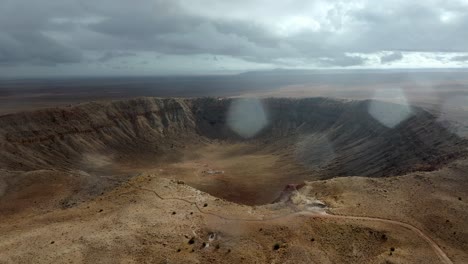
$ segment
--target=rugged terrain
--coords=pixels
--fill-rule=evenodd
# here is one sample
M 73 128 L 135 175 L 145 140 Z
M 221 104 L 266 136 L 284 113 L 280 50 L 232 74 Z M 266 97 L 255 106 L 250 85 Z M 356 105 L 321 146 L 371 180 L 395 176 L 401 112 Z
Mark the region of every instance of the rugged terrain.
M 369 113 L 375 101 L 351 101 L 322 98 L 246 100 L 247 105 L 260 103 L 266 122 L 252 135 L 246 136 L 232 128 L 231 108 L 236 99 L 178 99 L 138 98 L 132 100 L 84 103 L 77 105 L 0 116 L 0 207 L 1 219 L 0 262 L 11 263 L 89 262 L 112 263 L 188 263 L 232 262 L 265 263 L 461 263 L 468 261 L 467 206 L 466 202 L 467 142 L 439 123 L 437 115 L 417 107 L 405 108 L 397 104 L 378 102 L 380 112 L 385 110 L 402 118 L 390 125 Z
M 206 139 L 218 139 L 228 141 L 246 141 L 231 129 L 226 119 L 233 99 L 173 99 L 142 98 L 124 101 L 89 103 L 68 108 L 50 109 L 0 116 L 1 166 L 7 169 L 25 170 L 51 168 L 76 169 L 89 164 L 85 155 L 112 155 L 116 159 L 145 159 L 149 153 L 166 159 L 186 145 Z M 397 175 L 413 170 L 431 170 L 459 156 L 464 149 L 463 141 L 437 122 L 437 117 L 419 108 L 412 108 L 410 114 L 394 127 L 389 128 L 370 115 L 369 110 L 372 101 L 346 101 L 321 98 L 305 99 L 270 99 L 262 102 L 267 121 L 259 132 L 248 140 L 253 144 L 262 144 L 262 148 L 273 152 L 287 148 L 294 148 L 298 159 L 305 164 L 320 167 L 322 175 L 349 175 L 382 176 Z M 399 114 L 407 109 L 399 110 L 400 105 L 381 102 L 381 110 Z M 325 144 L 330 145 L 330 153 L 314 153 L 314 149 Z M 247 115 L 239 118 L 249 119 Z M 320 159 L 310 158 L 318 155 Z

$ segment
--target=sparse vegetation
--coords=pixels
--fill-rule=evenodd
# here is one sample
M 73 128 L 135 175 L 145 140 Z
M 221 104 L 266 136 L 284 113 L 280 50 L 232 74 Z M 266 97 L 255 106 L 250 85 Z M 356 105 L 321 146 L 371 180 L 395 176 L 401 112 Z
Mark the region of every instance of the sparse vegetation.
M 280 245 L 279 243 L 275 243 L 273 247 L 273 251 L 274 249 L 275 251 L 279 250 L 281 246 Z
M 344 216 L 358 215 L 362 218 L 370 216 L 381 219 L 370 219 L 378 221 L 385 219 L 394 221 L 390 223 L 382 221 L 378 224 L 373 225 L 374 221 L 350 221 L 344 220 L 343 226 L 340 218 L 336 218 L 331 221 L 325 218 L 338 217 L 329 215 L 323 216 L 316 214 L 310 218 L 315 218 L 319 221 L 306 222 L 306 217 L 295 217 L 282 218 L 280 222 L 277 218 L 283 217 L 282 213 L 288 214 L 286 205 L 297 201 L 288 200 L 278 204 L 265 206 L 251 207 L 247 205 L 237 206 L 222 199 L 210 197 L 204 193 L 192 189 L 194 181 L 192 177 L 205 177 L 207 184 L 216 183 L 209 186 L 214 189 L 220 182 L 227 182 L 231 178 L 238 180 L 234 186 L 238 183 L 243 183 L 243 189 L 219 188 L 210 194 L 229 192 L 233 194 L 242 190 L 241 195 L 247 202 L 272 199 L 268 195 L 260 194 L 260 190 L 277 194 L 276 186 L 283 184 L 288 180 L 295 181 L 309 176 L 303 168 L 289 163 L 297 157 L 286 160 L 287 155 L 294 155 L 282 149 L 283 143 L 280 139 L 277 143 L 281 151 L 270 153 L 270 146 L 262 147 L 262 152 L 256 152 L 260 145 L 252 146 L 244 142 L 224 142 L 220 140 L 213 140 L 207 137 L 206 141 L 201 141 L 200 147 L 184 151 L 178 146 L 168 158 L 172 160 L 166 164 L 159 165 L 152 176 L 154 180 L 150 183 L 148 178 L 134 177 L 126 184 L 121 184 L 119 189 L 114 189 L 106 192 L 106 197 L 98 197 L 91 203 L 86 204 L 86 199 L 78 200 L 84 204 L 70 210 L 62 210 L 59 215 L 53 218 L 55 212 L 51 213 L 51 219 L 58 221 L 67 221 L 79 210 L 83 210 L 88 218 L 100 223 L 88 228 L 78 221 L 73 222 L 77 226 L 63 232 L 58 245 L 49 247 L 56 249 L 64 243 L 60 241 L 70 241 L 81 236 L 83 231 L 84 240 L 92 240 L 89 230 L 95 230 L 105 227 L 105 231 L 111 235 L 102 236 L 106 239 L 116 239 L 112 241 L 121 241 L 128 238 L 123 234 L 129 234 L 127 226 L 137 226 L 143 230 L 138 229 L 138 242 L 132 250 L 140 252 L 150 252 L 156 248 L 161 254 L 174 255 L 175 251 L 184 253 L 184 258 L 189 256 L 188 252 L 197 252 L 197 254 L 192 254 L 191 258 L 196 258 L 203 254 L 215 259 L 222 256 L 224 252 L 231 253 L 231 249 L 226 248 L 231 247 L 236 254 L 226 257 L 230 259 L 239 256 L 246 257 L 250 250 L 257 250 L 259 245 L 278 258 L 293 252 L 287 252 L 297 245 L 298 241 L 306 242 L 304 246 L 315 252 L 324 252 L 322 245 L 336 245 L 337 250 L 329 255 L 331 262 L 340 259 L 341 255 L 336 258 L 335 254 L 345 254 L 349 252 L 340 252 L 341 248 L 347 251 L 350 241 L 363 248 L 362 255 L 358 256 L 359 260 L 363 258 L 370 259 L 376 255 L 396 254 L 404 261 L 411 257 L 406 251 L 421 240 L 413 230 L 401 230 L 395 231 L 395 221 L 407 222 L 408 216 L 403 213 L 414 212 L 414 225 L 430 237 L 434 236 L 442 241 L 444 237 L 437 237 L 439 233 L 431 233 L 433 227 L 422 221 L 420 216 L 422 211 L 416 207 L 421 204 L 419 198 L 415 196 L 413 204 L 401 203 L 397 195 L 401 195 L 406 198 L 409 192 L 403 183 L 416 183 L 414 187 L 410 184 L 411 190 L 427 190 L 425 185 L 430 186 L 431 190 L 438 193 L 432 197 L 426 196 L 428 202 L 424 204 L 427 210 L 434 197 L 448 197 L 442 205 L 454 211 L 454 215 L 438 215 L 433 222 L 444 228 L 439 232 L 448 238 L 453 231 L 450 223 L 444 227 L 444 222 L 451 223 L 447 218 L 454 219 L 459 223 L 463 217 L 458 208 L 462 208 L 461 197 L 457 197 L 452 193 L 462 193 L 457 190 L 447 195 L 437 190 L 439 181 L 438 177 L 429 178 L 425 176 L 420 179 L 409 178 L 405 181 L 405 176 L 399 177 L 366 178 L 360 177 L 343 177 L 338 179 L 318 181 L 311 181 L 305 184 L 305 188 L 299 190 L 301 195 L 310 200 L 314 198 L 313 193 L 315 191 L 317 199 L 323 199 L 330 202 L 332 214 L 336 204 Z M 199 175 L 203 169 L 211 167 L 215 168 L 226 169 L 225 175 L 216 175 L 216 177 L 207 177 Z M 42 234 L 44 237 L 42 246 L 56 243 L 51 239 L 58 239 L 56 230 L 52 228 L 53 232 Z M 141 115 L 143 129 L 152 129 L 145 122 L 146 115 L 150 116 L 154 115 L 151 125 L 158 124 L 158 112 Z M 134 127 L 131 119 L 125 120 L 126 116 L 121 118 L 117 116 L 114 120 L 122 123 L 128 131 L 133 132 Z M 110 203 L 111 199 L 115 199 L 117 205 L 125 205 L 125 217 L 120 218 L 117 207 Z M 329 133 L 344 140 L 349 140 L 351 145 L 357 142 L 342 136 L 340 127 L 336 127 L 337 131 L 333 130 Z M 5 235 L 12 241 L 15 239 L 14 235 L 27 234 L 26 229 L 18 231 L 14 230 Z M 84 134 L 80 134 L 80 140 L 85 140 L 92 137 L 96 131 L 89 129 Z M 242 230 L 242 238 L 235 237 L 230 232 L 240 225 Z M 362 169 L 354 166 L 354 160 L 348 160 L 347 166 L 353 173 Z M 378 160 L 368 157 L 377 168 L 365 163 L 371 169 L 381 170 Z M 113 127 L 114 123 L 109 121 L 110 128 L 101 129 L 101 134 L 120 129 Z M 257 180 L 260 176 L 266 179 L 275 179 L 269 183 L 265 180 L 262 186 L 258 186 Z M 453 241 L 463 239 L 463 226 L 457 227 L 459 235 Z M 166 179 L 175 177 L 180 177 L 192 186 L 182 186 L 183 181 Z M 156 142 L 164 145 L 156 149 L 161 152 L 168 149 L 164 142 Z M 185 104 L 180 111 L 179 121 L 184 119 Z M 275 221 L 257 222 L 263 218 L 274 217 Z M 193 135 L 189 140 L 196 142 L 203 136 Z M 209 222 L 215 214 L 223 224 L 216 222 Z M 451 240 L 446 240 L 444 245 L 457 247 Z M 409 243 L 400 237 L 401 232 L 408 232 L 404 238 L 410 240 Z M 377 129 L 376 134 L 386 134 L 387 129 L 381 130 Z M 120 159 L 126 162 L 131 162 L 131 158 L 125 156 Z M 306 206 L 300 207 L 304 204 L 297 204 L 297 208 L 307 208 L 310 204 L 308 200 Z M 122 224 L 115 225 L 115 219 L 122 219 Z M 349 158 L 350 152 L 345 156 L 339 156 L 340 160 Z M 102 238 L 96 238 L 94 243 L 103 243 Z M 390 154 L 384 159 L 398 159 Z M 434 209 L 440 209 L 441 205 L 433 203 Z M 355 228 L 354 224 L 367 227 L 364 229 Z M 365 132 L 360 130 L 360 126 L 356 126 L 356 133 Z M 407 132 L 404 136 L 410 138 L 413 132 Z M 336 151 L 347 151 L 338 145 Z M 101 194 L 101 189 L 96 187 L 97 191 L 93 195 Z M 395 254 L 395 249 L 392 245 L 399 246 L 399 251 Z M 224 224 L 224 218 L 233 218 L 228 220 L 229 224 Z M 137 115 L 146 112 L 139 109 L 138 113 L 131 113 Z M 315 128 L 304 125 L 303 128 L 312 130 Z M 243 221 L 237 219 L 255 219 L 255 221 Z M 155 137 L 157 139 L 145 138 L 147 142 L 161 138 Z M 106 214 L 96 214 L 96 211 L 102 212 L 106 209 Z M 118 111 L 112 108 L 109 112 L 113 114 Z M 120 149 L 116 149 L 115 154 L 118 158 Z M 85 210 L 85 206 L 91 204 L 90 210 Z M 208 207 L 208 200 L 211 204 L 209 210 L 202 209 Z M 282 210 L 268 211 L 272 208 L 279 208 Z M 398 134 L 398 128 L 394 128 L 393 133 Z M 185 123 L 184 129 L 192 129 Z M 141 135 L 146 131 L 139 127 Z M 54 143 L 50 143 L 51 150 L 58 151 L 53 149 Z M 314 215 L 315 211 L 311 210 L 306 212 Z M 135 234 L 131 234 L 130 241 L 135 238 Z M 65 135 L 72 140 L 73 134 Z M 35 143 L 28 142 L 24 148 Z M 388 206 L 388 210 L 378 210 L 384 207 Z M 362 207 L 356 208 L 355 204 L 360 205 L 362 201 Z M 135 250 L 136 246 L 141 247 L 141 251 Z M 122 136 L 124 140 L 132 134 Z M 186 146 L 200 146 L 195 143 Z M 155 145 L 150 144 L 149 148 L 154 149 Z M 302 161 L 308 161 L 305 154 Z M 391 161 L 386 165 L 390 164 L 400 165 Z M 287 170 L 291 170 L 293 174 L 287 174 Z M 250 174 L 254 175 L 255 179 L 250 179 Z M 300 99 L 293 103 L 301 104 Z M 369 145 L 376 143 L 371 139 Z M 292 120 L 299 123 L 304 120 Z M 366 136 L 372 139 L 372 133 Z M 331 105 L 338 104 L 332 100 Z M 177 124 L 173 125 L 174 129 L 178 128 Z M 184 132 L 188 132 L 191 137 L 192 130 Z M 428 253 L 429 249 L 420 252 Z M 27 247 L 35 247 L 32 243 Z M 337 152 L 336 155 L 341 155 L 342 152 Z M 408 154 L 408 159 L 414 158 Z M 200 245 L 205 249 L 200 251 Z M 312 189 L 309 194 L 308 186 Z M 222 242 L 223 249 L 219 250 Z M 386 145 L 379 140 L 379 144 Z M 119 237 L 112 237 L 115 233 Z M 235 242 L 228 242 L 233 238 Z M 377 176 L 386 176 L 383 173 Z M 226 212 L 226 210 L 234 210 L 231 212 Z M 164 122 L 177 121 L 165 120 Z M 166 133 L 172 133 L 171 129 Z M 148 133 L 149 138 L 153 134 Z M 73 144 L 79 144 L 73 140 Z M 183 157 L 171 157 L 179 155 Z M 61 186 L 67 186 L 60 182 Z M 136 201 L 142 201 L 135 205 Z M 238 248 L 233 245 L 240 245 Z M 285 133 L 290 133 L 288 129 Z M 47 137 L 42 140 L 47 141 Z M 285 137 L 285 141 L 290 139 Z M 292 149 L 296 145 L 291 145 Z M 128 150 L 124 148 L 122 152 Z M 428 163 L 432 159 L 427 159 Z M 300 177 L 296 175 L 306 175 Z M 289 228 L 295 226 L 299 228 Z M 291 241 L 291 246 L 287 241 Z M 2 245 L 2 249 L 7 248 Z M 190 217 L 195 213 L 196 216 Z M 269 138 L 270 142 L 274 140 Z M 384 256 L 390 259 L 392 257 Z M 178 211 L 170 211 L 172 209 Z M 192 212 L 189 210 L 197 210 Z
M 188 241 L 188 245 L 189 243 L 190 245 L 195 243 L 195 238 L 193 237 Z

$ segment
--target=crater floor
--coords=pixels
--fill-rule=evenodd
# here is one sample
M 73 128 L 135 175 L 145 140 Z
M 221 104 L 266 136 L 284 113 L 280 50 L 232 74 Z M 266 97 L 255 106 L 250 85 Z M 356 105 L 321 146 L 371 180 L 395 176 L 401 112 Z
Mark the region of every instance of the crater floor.
M 215 140 L 209 142 L 187 147 L 183 150 L 178 160 L 170 163 L 154 164 L 149 160 L 141 163 L 136 168 L 132 162 L 120 169 L 129 173 L 147 172 L 159 177 L 182 181 L 186 184 L 217 197 L 236 203 L 251 205 L 261 205 L 271 203 L 280 196 L 286 185 L 293 183 L 301 183 L 305 180 L 319 179 L 319 175 L 298 162 L 294 157 L 290 157 L 266 151 L 260 143 L 237 143 Z

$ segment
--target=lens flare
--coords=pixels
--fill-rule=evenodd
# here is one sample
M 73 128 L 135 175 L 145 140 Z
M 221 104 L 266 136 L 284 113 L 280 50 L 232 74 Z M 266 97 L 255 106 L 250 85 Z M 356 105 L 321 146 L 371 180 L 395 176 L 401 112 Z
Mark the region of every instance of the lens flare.
M 399 89 L 381 89 L 377 90 L 374 94 L 373 99 L 370 103 L 368 109 L 369 114 L 375 119 L 387 127 L 392 128 L 396 126 L 403 121 L 410 117 L 412 113 L 412 110 L 409 104 L 403 91 Z
M 259 99 L 255 98 L 242 98 L 233 100 L 230 106 L 228 113 L 227 120 L 229 128 L 233 131 L 240 136 L 244 138 L 251 138 L 261 131 L 268 123 L 267 115 L 263 105 Z

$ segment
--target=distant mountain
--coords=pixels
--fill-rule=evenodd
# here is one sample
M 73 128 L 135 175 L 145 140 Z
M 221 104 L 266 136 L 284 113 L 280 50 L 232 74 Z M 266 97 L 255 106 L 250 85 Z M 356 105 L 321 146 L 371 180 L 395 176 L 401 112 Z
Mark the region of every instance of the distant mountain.
M 238 76 L 257 76 L 280 75 L 299 75 L 322 74 L 374 74 L 397 73 L 402 73 L 400 74 L 409 73 L 468 73 L 468 68 L 449 68 L 445 69 L 441 68 L 417 69 L 294 69 L 274 68 L 276 69 L 262 70 L 248 71 L 238 74 Z

